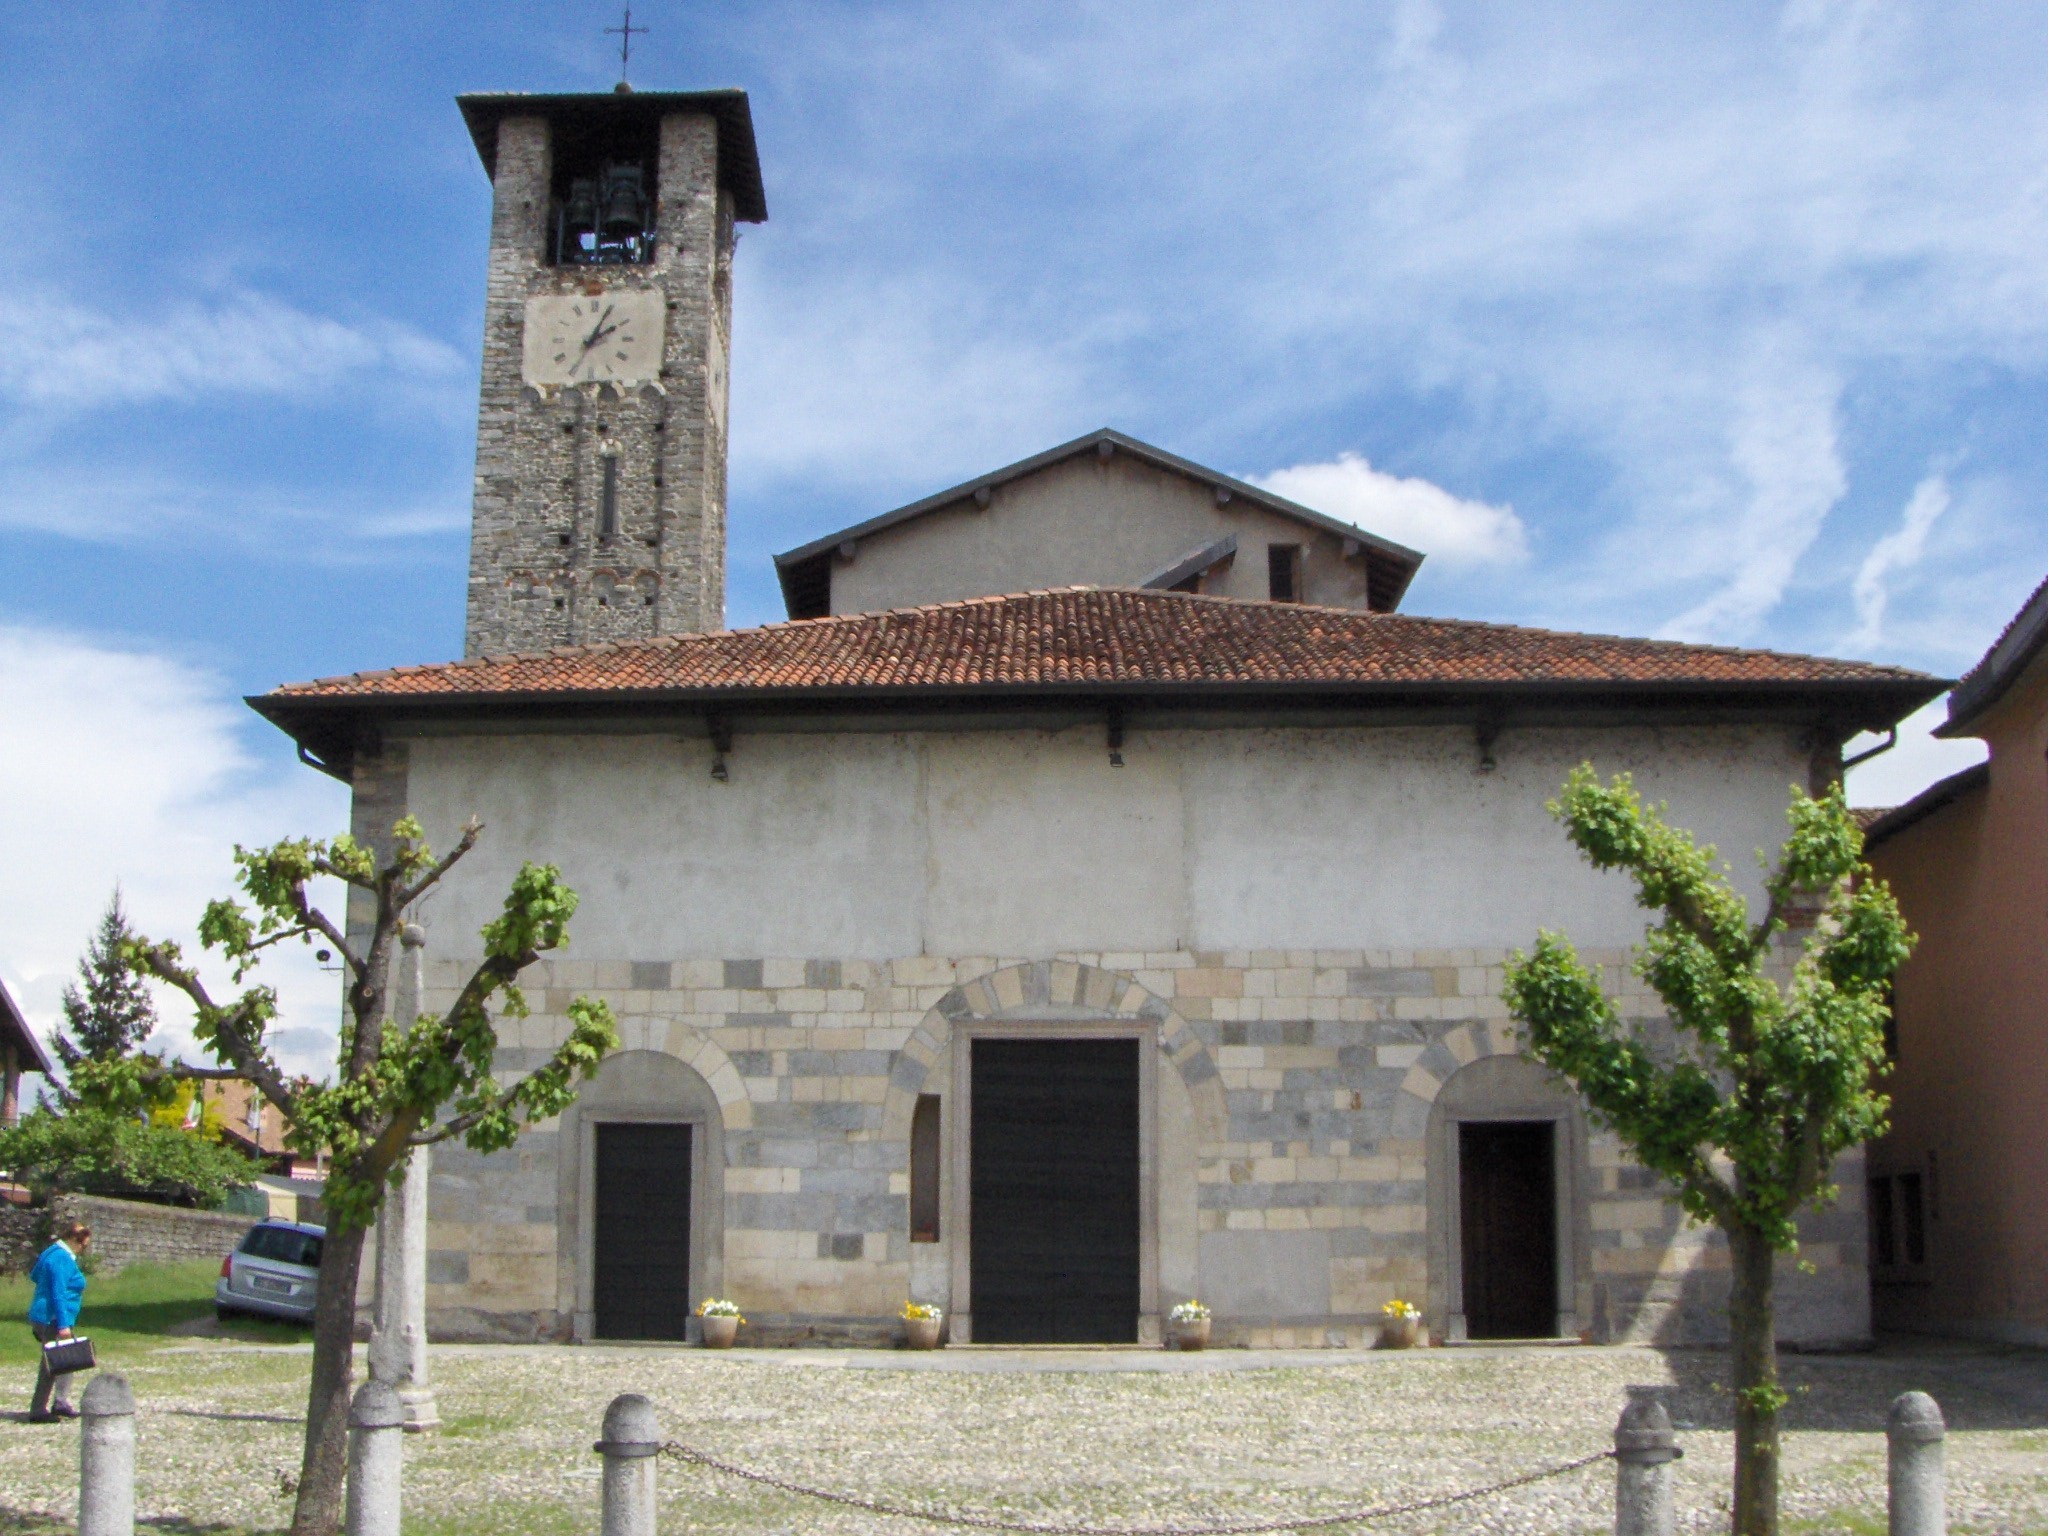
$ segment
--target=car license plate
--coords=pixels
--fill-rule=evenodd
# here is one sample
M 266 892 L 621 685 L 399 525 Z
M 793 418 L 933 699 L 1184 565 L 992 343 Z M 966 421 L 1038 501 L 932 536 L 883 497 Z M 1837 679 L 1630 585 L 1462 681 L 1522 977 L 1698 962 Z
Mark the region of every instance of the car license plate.
M 264 1276 L 251 1276 L 255 1287 L 259 1289 L 284 1293 L 289 1293 L 293 1288 L 290 1282 Z

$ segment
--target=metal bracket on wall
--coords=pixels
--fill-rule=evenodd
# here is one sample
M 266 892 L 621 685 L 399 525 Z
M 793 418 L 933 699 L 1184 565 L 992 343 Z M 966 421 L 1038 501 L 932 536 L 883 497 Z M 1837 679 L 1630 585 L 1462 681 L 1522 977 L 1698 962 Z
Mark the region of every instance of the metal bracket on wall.
M 1125 732 L 1124 708 L 1119 704 L 1110 704 L 1106 712 L 1106 729 L 1109 764 L 1114 767 L 1124 767 L 1123 750 Z
M 1475 723 L 1475 739 L 1479 757 L 1476 772 L 1488 775 L 1496 770 L 1497 764 L 1494 747 L 1504 723 L 1500 716 L 1492 714 L 1479 716 Z
M 706 717 L 707 732 L 714 748 L 714 758 L 711 770 L 711 777 L 718 782 L 726 782 L 730 776 L 726 759 L 732 748 L 732 732 L 730 720 L 723 715 L 711 714 Z

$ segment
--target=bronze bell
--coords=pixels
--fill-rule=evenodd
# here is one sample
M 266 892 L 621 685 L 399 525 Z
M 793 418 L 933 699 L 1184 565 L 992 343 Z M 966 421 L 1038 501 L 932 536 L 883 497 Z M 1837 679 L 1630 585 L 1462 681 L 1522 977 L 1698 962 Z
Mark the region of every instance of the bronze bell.
M 595 180 L 588 178 L 572 180 L 564 209 L 564 223 L 571 232 L 594 231 L 597 226 L 597 186 Z
M 641 171 L 638 165 L 613 165 L 607 168 L 603 216 L 603 226 L 606 233 L 616 238 L 639 233 L 644 225 L 644 202 L 641 189 Z

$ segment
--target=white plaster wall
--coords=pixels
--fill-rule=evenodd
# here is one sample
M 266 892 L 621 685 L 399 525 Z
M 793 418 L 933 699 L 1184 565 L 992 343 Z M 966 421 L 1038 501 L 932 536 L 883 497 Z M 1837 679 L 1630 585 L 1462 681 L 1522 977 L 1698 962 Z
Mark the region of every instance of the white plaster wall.
M 1180 753 L 1189 822 L 1189 949 L 1497 946 L 1528 945 L 1541 925 L 1564 926 L 1582 947 L 1616 947 L 1636 941 L 1644 922 L 1625 878 L 1592 873 L 1544 808 L 1574 766 L 1589 759 L 1604 776 L 1628 770 L 1645 798 L 1669 800 L 1673 821 L 1719 846 L 1745 896 L 1759 901 L 1762 882 L 1751 850 L 1782 843 L 1791 785 L 1805 779 L 1805 760 L 1788 730 L 1508 730 L 1495 742 L 1495 771 L 1481 774 L 1472 731 L 1437 729 L 1350 732 L 1209 732 L 1162 749 Z
M 477 930 L 495 914 L 516 871 L 527 860 L 556 863 L 583 901 L 572 927 L 571 957 L 629 959 L 783 955 L 860 957 L 918 953 L 923 939 L 925 879 L 919 747 L 900 735 L 742 737 L 731 756 L 729 781 L 714 781 L 708 742 L 654 737 L 551 736 L 424 739 L 413 744 L 408 800 L 436 848 L 446 848 L 472 813 L 488 828 L 476 851 L 433 898 L 424 920 L 437 942 L 474 948 Z
M 1480 775 L 1470 728 L 1132 732 L 1123 769 L 1110 767 L 1100 726 L 1085 729 L 889 735 L 739 735 L 727 783 L 712 780 L 706 743 L 650 737 L 492 737 L 414 741 L 409 800 L 441 847 L 473 812 L 490 828 L 477 854 L 433 899 L 427 923 L 461 948 L 492 913 L 522 859 L 554 861 L 583 897 L 572 953 L 583 958 L 668 959 L 771 956 L 1046 955 L 1074 951 L 1505 946 L 1529 944 L 1541 926 L 1562 927 L 1587 948 L 1634 943 L 1644 924 L 1625 880 L 1589 871 L 1543 808 L 1574 764 L 1589 756 L 1604 773 L 1631 770 L 1645 795 L 1670 801 L 1673 819 L 1718 844 L 1752 901 L 1761 887 L 1751 850 L 1781 841 L 1789 789 L 1805 772 L 1792 732 L 1774 728 L 1506 731 L 1496 744 L 1497 771 Z
M 1310 602 L 1363 609 L 1367 605 L 1366 563 L 1342 558 L 1340 539 L 1240 500 L 1218 506 L 1212 487 L 1119 453 L 1104 461 L 1090 454 L 1061 462 L 997 488 L 987 510 L 967 499 L 860 540 L 854 560 L 833 565 L 831 600 L 834 613 L 859 612 L 1068 585 L 1134 585 L 1171 562 L 1232 532 L 1240 538 L 1235 560 L 1204 583 L 1210 594 L 1261 600 L 1268 598 L 1268 543 L 1296 544 L 1303 547 L 1303 597 Z

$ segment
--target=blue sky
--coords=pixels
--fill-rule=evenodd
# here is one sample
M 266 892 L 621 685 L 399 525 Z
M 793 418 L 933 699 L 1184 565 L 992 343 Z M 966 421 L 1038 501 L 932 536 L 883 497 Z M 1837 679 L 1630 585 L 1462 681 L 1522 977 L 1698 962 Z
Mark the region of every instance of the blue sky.
M 632 76 L 645 89 L 742 85 L 752 96 L 772 220 L 743 234 L 736 278 L 729 623 L 777 617 L 770 553 L 1103 424 L 1277 488 L 1432 552 L 1406 604 L 1411 611 L 1866 656 L 1953 674 L 1973 661 L 2047 569 L 2048 65 L 2036 14 L 2017 6 L 1199 5 L 641 4 Z M 459 654 L 488 187 L 451 100 L 467 89 L 607 89 L 617 74 L 609 4 L 73 5 L 0 11 L 0 693 L 13 725 L 0 757 L 13 830 L 0 831 L 0 977 L 45 1016 L 97 905 L 118 877 L 148 925 L 176 931 L 223 880 L 226 843 L 338 823 L 342 798 L 235 701 L 282 680 Z M 1856 788 L 1885 803 L 1959 762 L 1920 733 Z

